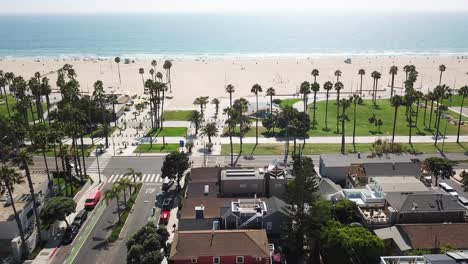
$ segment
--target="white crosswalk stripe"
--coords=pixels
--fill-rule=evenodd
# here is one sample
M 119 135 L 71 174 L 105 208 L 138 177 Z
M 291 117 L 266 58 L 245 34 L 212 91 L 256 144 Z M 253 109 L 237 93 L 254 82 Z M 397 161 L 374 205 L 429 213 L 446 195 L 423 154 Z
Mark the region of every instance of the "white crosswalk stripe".
M 155 182 L 158 182 L 160 178 L 160 174 L 157 174 L 157 178 L 156 176 Z
M 153 182 L 156 175 L 157 174 L 152 174 L 149 180 L 151 182 Z
M 109 177 L 108 182 L 112 182 L 114 178 L 116 175 L 114 174 L 112 174 L 110 178 Z
M 160 174 L 143 174 L 142 178 L 137 178 L 137 182 L 153 183 L 162 182 L 163 180 L 160 176 Z M 117 182 L 122 179 L 129 179 L 133 181 L 133 177 L 128 175 L 126 176 L 123 174 L 113 174 L 108 178 L 108 182 L 113 183 Z

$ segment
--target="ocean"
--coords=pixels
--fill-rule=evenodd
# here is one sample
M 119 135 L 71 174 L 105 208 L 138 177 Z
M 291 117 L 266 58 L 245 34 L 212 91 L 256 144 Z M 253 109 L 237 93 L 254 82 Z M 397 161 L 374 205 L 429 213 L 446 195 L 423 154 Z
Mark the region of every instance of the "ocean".
M 123 56 L 127 57 L 210 56 L 284 56 L 361 55 L 386 54 L 390 55 L 411 54 L 438 54 L 443 55 L 468 54 L 468 14 L 457 13 L 449 14 L 343 14 L 324 15 L 312 13 L 308 15 L 223 15 L 203 14 L 191 15 L 187 14 L 121 15 L 54 15 L 50 16 L 42 15 L 0 16 L 0 57 L 104 57 Z

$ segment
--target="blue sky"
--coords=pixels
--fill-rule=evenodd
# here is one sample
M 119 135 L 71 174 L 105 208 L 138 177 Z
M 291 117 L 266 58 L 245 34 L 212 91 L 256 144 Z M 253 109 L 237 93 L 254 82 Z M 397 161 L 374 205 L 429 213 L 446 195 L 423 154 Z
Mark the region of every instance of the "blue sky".
M 468 11 L 468 0 L 350 0 L 3 0 L 1 13 L 17 14 L 22 13 L 53 13 L 57 14 L 68 13 L 163 13 L 306 13 L 312 15 L 318 12 L 413 12 L 417 11 L 424 12 L 453 12 Z

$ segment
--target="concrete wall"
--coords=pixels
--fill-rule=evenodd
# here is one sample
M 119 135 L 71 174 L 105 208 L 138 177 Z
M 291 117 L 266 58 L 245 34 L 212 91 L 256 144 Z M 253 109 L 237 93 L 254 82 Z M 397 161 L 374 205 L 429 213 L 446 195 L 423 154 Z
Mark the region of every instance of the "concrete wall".
M 436 223 L 451 222 L 455 223 L 460 222 L 464 222 L 464 212 L 433 212 L 429 213 L 399 213 L 396 218 L 396 222 L 399 224 L 424 223 Z
M 279 198 L 284 198 L 286 193 L 287 183 L 287 179 L 280 179 L 270 178 L 269 183 L 267 184 L 269 191 L 269 196 L 275 196 Z
M 220 186 L 221 195 L 226 196 L 242 196 L 249 195 L 253 196 L 255 193 L 259 196 L 265 196 L 265 186 L 264 179 L 253 179 L 251 180 L 222 180 Z

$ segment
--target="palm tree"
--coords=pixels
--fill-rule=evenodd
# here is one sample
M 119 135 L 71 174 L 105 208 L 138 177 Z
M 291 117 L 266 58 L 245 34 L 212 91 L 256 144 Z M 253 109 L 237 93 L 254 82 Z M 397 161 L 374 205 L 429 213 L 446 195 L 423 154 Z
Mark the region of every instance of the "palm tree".
M 337 82 L 339 82 L 339 76 L 340 78 L 342 74 L 341 70 L 336 70 L 334 74 L 337 78 Z
M 325 123 L 325 131 L 328 131 L 328 125 L 327 121 L 328 115 L 328 108 L 329 96 L 330 90 L 334 89 L 333 88 L 333 84 L 329 81 L 327 81 L 324 85 L 324 90 L 326 90 L 326 100 Z
M 354 112 L 353 129 L 353 143 L 354 151 L 356 150 L 355 147 L 355 140 L 356 124 L 357 114 L 356 116 L 357 105 L 361 98 L 358 94 L 354 94 L 350 99 L 354 104 Z
M 425 95 L 423 94 L 422 98 L 423 98 L 425 102 L 424 107 L 423 122 L 423 124 L 425 128 L 427 127 L 426 124 L 426 115 L 427 111 L 428 103 L 429 98 L 427 94 Z
M 200 113 L 203 119 L 204 115 L 204 110 L 203 112 L 204 107 L 209 101 L 208 102 L 209 97 L 207 96 L 201 96 L 197 98 L 196 98 L 193 103 L 195 105 L 199 105 L 200 107 Z
M 34 187 L 33 182 L 31 176 L 29 165 L 33 165 L 33 162 L 31 154 L 26 151 L 22 150 L 23 151 L 20 151 L 18 155 L 14 158 L 13 163 L 20 168 L 20 169 L 25 171 L 25 174 L 28 182 L 30 194 L 31 194 L 31 199 L 33 207 L 33 211 L 35 216 L 37 232 L 38 232 L 38 238 L 39 244 L 42 240 L 41 231 L 41 226 L 39 213 L 37 207 L 38 203 L 36 200 L 36 194 L 34 190 Z
M 399 106 L 403 105 L 403 100 L 402 96 L 396 95 L 394 95 L 391 99 L 391 103 L 394 108 L 395 108 L 394 113 L 393 125 L 392 134 L 392 149 L 393 147 L 395 134 L 397 121 L 398 107 L 401 107 Z
M 132 168 L 127 168 L 127 173 L 124 174 L 124 176 L 128 176 L 133 178 L 133 182 L 136 183 L 136 180 L 137 178 L 141 180 L 142 178 L 142 173 Z
M 243 140 L 243 136 L 250 128 L 251 122 L 250 118 L 244 115 L 244 114 L 248 109 L 248 101 L 244 98 L 240 98 L 236 100 L 235 100 L 233 104 L 234 119 L 236 120 L 237 124 L 239 124 L 239 131 L 240 149 L 240 153 L 242 153 L 243 143 L 242 138 Z
M 337 91 L 337 98 L 336 102 L 337 106 L 336 121 L 337 119 L 336 128 L 336 132 L 337 134 L 340 133 L 339 130 L 339 118 L 340 98 L 340 92 L 344 87 L 342 82 L 337 81 L 334 86 L 335 86 L 335 90 Z
M 232 93 L 236 92 L 235 91 L 235 89 L 233 85 L 229 84 L 228 84 L 225 89 L 226 92 L 229 93 L 230 102 L 230 106 L 232 109 Z
M 156 60 L 152 60 L 151 63 L 152 67 L 153 65 L 153 70 L 156 71 L 157 61 Z
M 412 68 L 411 65 L 405 65 L 403 68 L 404 73 L 405 71 L 405 81 L 408 80 L 408 75 Z
M 262 87 L 258 84 L 254 84 L 251 89 L 251 92 L 255 94 L 256 98 L 256 111 L 255 115 L 256 121 L 256 144 L 258 144 L 258 93 L 262 92 Z
M 157 78 L 159 82 L 163 82 L 163 74 L 161 72 L 157 72 L 156 74 L 156 78 Z
M 319 70 L 317 69 L 313 69 L 311 73 L 311 74 L 314 78 L 314 84 L 316 81 L 317 76 L 319 76 Z
M 416 113 L 415 126 L 418 130 L 418 125 L 419 109 L 420 101 L 424 96 L 421 91 L 417 91 L 415 92 L 416 106 Z
M 235 114 L 231 113 L 235 110 L 234 109 L 229 107 L 223 110 L 224 114 L 227 114 L 228 116 L 227 121 L 226 119 L 225 123 L 228 127 L 228 131 L 227 131 L 230 141 L 230 147 L 231 161 L 230 165 L 232 166 L 234 165 L 233 160 L 233 146 L 232 137 L 235 132 L 235 127 L 236 129 L 237 122 Z
M 273 104 L 272 99 L 273 101 L 273 96 L 277 95 L 276 94 L 275 88 L 271 87 L 266 90 L 266 95 L 269 96 L 270 96 L 270 114 L 271 116 L 273 112 L 272 110 Z
M 392 98 L 394 93 L 394 85 L 395 75 L 397 75 L 398 71 L 398 67 L 394 65 L 390 67 L 389 74 L 391 74 L 392 77 L 391 82 L 391 94 L 390 98 Z
M 211 104 L 215 105 L 215 118 L 216 120 L 219 112 L 219 108 L 220 102 L 218 98 L 213 98 L 211 102 Z
M 377 71 L 373 71 L 371 75 L 374 80 L 373 89 L 373 98 L 374 107 L 376 104 L 377 93 L 378 85 L 378 81 L 381 77 L 381 74 Z
M 310 87 L 310 83 L 306 81 L 305 81 L 301 83 L 300 88 L 300 93 L 303 94 L 303 105 L 304 112 L 307 112 L 307 97 L 311 92 Z
M 214 137 L 218 136 L 218 132 L 219 132 L 218 128 L 216 127 L 216 123 L 214 122 L 213 122 L 206 124 L 201 130 L 201 136 L 207 136 L 208 138 L 209 143 L 212 143 L 211 138 Z
M 427 96 L 430 101 L 431 101 L 431 105 L 429 119 L 429 124 L 428 129 L 431 129 L 432 120 L 433 110 L 434 102 L 437 98 L 436 94 L 433 92 L 429 91 Z
M 51 87 L 49 83 L 49 79 L 47 77 L 43 77 L 42 79 L 41 86 L 41 93 L 46 99 L 47 113 L 49 125 L 51 124 L 51 120 L 49 116 L 50 114 L 50 97 L 49 97 L 51 93 Z
M 163 65 L 163 69 L 167 70 L 166 71 L 166 80 L 169 85 L 169 89 L 172 94 L 171 76 L 170 71 L 172 66 L 172 62 L 170 60 L 166 60 Z
M 359 69 L 358 74 L 359 76 L 360 74 L 360 80 L 361 78 L 360 85 L 360 89 L 359 94 L 362 95 L 362 91 L 363 79 L 363 75 L 365 75 L 365 73 L 366 73 L 364 69 Z
M 144 76 L 144 69 L 143 68 L 139 68 L 139 74 L 141 75 L 143 87 L 145 87 Z
M 161 101 L 160 118 L 160 127 L 163 128 L 164 128 L 164 122 L 163 124 L 164 118 L 164 111 L 165 93 L 167 92 L 167 88 L 166 84 L 162 83 L 159 83 L 159 90 L 162 94 L 161 95 Z
M 315 83 L 311 84 L 311 90 L 312 90 L 314 94 L 313 109 L 313 119 L 312 126 L 314 130 L 316 127 L 317 122 L 316 121 L 316 102 L 317 92 L 319 91 L 320 87 L 320 86 L 317 82 L 313 82 Z
M 155 76 L 154 78 L 155 70 L 154 69 L 150 69 L 149 72 L 151 76 L 151 80 L 155 81 Z
M 342 132 L 341 149 L 341 153 L 344 154 L 345 154 L 345 121 L 347 120 L 346 111 L 346 107 L 347 109 L 350 105 L 350 101 L 348 99 L 344 98 L 343 97 L 340 101 L 340 105 L 342 106 L 342 113 L 340 117 L 342 126 Z
M 121 80 L 120 67 L 119 65 L 121 61 L 120 57 L 115 57 L 114 60 L 117 64 L 118 68 L 119 83 L 121 84 Z
M 439 85 L 441 85 L 442 77 L 443 73 L 446 69 L 446 66 L 443 64 L 442 63 L 439 67 L 440 74 L 439 81 Z
M 37 126 L 33 132 L 33 142 L 36 147 L 41 149 L 45 166 L 49 184 L 48 183 L 49 187 L 52 193 L 53 187 L 53 180 L 50 176 L 47 159 L 46 156 L 47 149 L 49 145 L 49 138 L 48 127 L 43 124 L 41 124 Z
M 412 104 L 414 103 L 415 97 L 415 93 L 414 89 L 407 89 L 404 99 L 406 103 L 406 108 L 409 109 L 409 116 L 408 120 L 409 132 L 409 144 L 412 145 L 412 129 L 413 125 L 412 116 L 413 116 L 412 109 Z
M 121 192 L 120 186 L 116 185 L 118 184 L 113 184 L 111 188 L 106 190 L 104 193 L 104 199 L 107 205 L 108 205 L 109 201 L 113 200 L 114 199 L 116 200 L 118 217 L 118 221 L 120 224 L 121 218 L 121 216 L 119 202 L 120 190 Z
M 194 123 L 195 129 L 195 135 L 199 134 L 198 133 L 199 128 L 202 120 L 202 116 L 200 112 L 195 110 L 191 113 L 189 120 L 193 125 Z
M 131 194 L 131 190 L 133 186 L 137 186 L 129 179 L 127 178 L 123 178 L 116 182 L 116 183 L 120 188 L 123 192 L 124 196 L 124 203 L 126 208 L 127 200 L 126 189 L 129 188 L 130 192 L 130 196 Z
M 21 241 L 23 258 L 30 254 L 26 243 L 25 237 L 24 230 L 16 207 L 13 192 L 14 194 L 14 187 L 15 185 L 23 183 L 22 176 L 9 166 L 3 165 L 0 169 L 0 193 L 2 196 L 7 192 L 10 199 L 10 204 L 11 204 L 15 219 L 20 236 Z
M 468 86 L 466 85 L 462 87 L 461 87 L 458 92 L 459 95 L 462 96 L 462 101 L 460 109 L 459 116 L 457 132 L 457 143 L 459 143 L 460 129 L 461 124 L 462 112 L 464 104 L 464 101 L 465 99 L 468 95 Z
M 4 76 L 3 73 L 0 77 L 0 92 L 3 88 L 3 94 L 5 99 L 6 107 L 8 115 L 8 117 L 11 117 L 10 111 L 8 103 L 8 95 L 6 91 L 7 80 Z

